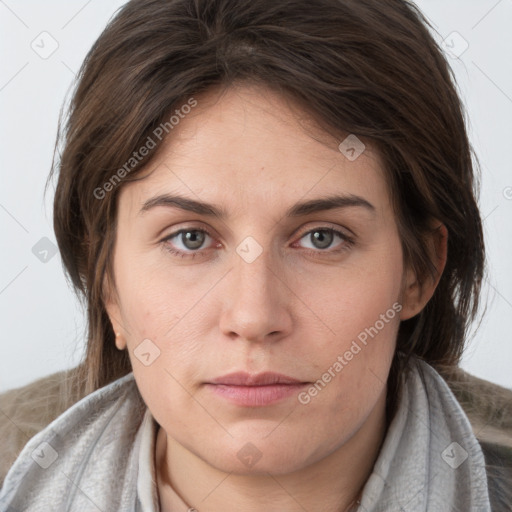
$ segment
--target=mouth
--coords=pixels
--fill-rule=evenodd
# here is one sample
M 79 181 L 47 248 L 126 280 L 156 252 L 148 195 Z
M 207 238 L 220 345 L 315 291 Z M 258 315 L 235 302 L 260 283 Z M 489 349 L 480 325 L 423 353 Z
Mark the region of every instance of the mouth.
M 282 374 L 271 372 L 266 372 L 252 375 L 245 372 L 236 372 L 212 380 L 206 383 L 206 387 L 217 396 L 239 406 L 252 407 L 259 407 L 269 405 L 291 397 L 299 393 L 302 388 L 312 383 L 302 381 Z

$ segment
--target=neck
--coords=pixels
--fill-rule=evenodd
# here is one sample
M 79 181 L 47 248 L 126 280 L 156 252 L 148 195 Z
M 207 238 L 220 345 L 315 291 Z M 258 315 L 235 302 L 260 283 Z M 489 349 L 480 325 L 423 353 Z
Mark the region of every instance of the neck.
M 283 510 L 290 512 L 348 512 L 356 502 L 371 472 L 384 438 L 386 429 L 386 395 L 385 390 L 371 413 L 350 439 L 319 461 L 286 474 L 259 473 L 245 474 L 227 473 L 216 468 L 167 435 L 163 428 L 159 428 L 155 449 L 155 460 L 161 512 L 181 511 L 184 505 L 200 512 L 218 512 L 224 510 L 237 509 L 249 512 L 279 512 Z

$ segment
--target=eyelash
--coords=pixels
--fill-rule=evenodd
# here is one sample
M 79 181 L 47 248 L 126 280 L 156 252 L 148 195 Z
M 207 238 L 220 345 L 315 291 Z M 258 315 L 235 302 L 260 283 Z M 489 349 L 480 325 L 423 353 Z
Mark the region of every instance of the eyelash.
M 319 250 L 305 249 L 306 253 L 313 256 L 317 256 L 323 253 L 330 255 L 339 254 L 349 249 L 355 245 L 355 240 L 351 237 L 342 232 L 330 227 L 317 227 L 302 234 L 298 240 L 299 241 L 306 236 L 317 231 L 326 231 L 338 236 L 342 239 L 343 243 L 340 248 L 333 250 Z M 175 249 L 168 243 L 168 241 L 183 233 L 190 232 L 196 232 L 205 233 L 213 239 L 215 237 L 206 229 L 186 228 L 177 231 L 167 236 L 163 239 L 160 242 L 165 250 L 175 256 L 182 258 L 194 258 L 199 255 L 203 255 L 200 250 L 190 252 L 186 252 Z

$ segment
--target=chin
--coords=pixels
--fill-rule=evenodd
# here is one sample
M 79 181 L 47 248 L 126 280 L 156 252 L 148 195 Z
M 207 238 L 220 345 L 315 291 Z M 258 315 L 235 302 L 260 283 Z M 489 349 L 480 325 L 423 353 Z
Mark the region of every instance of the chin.
M 288 437 L 287 442 L 277 438 L 271 442 L 270 438 L 245 436 L 243 437 L 231 438 L 224 444 L 219 442 L 213 447 L 202 446 L 202 453 L 196 453 L 210 465 L 224 472 L 239 475 L 265 475 L 269 473 L 274 475 L 287 474 L 300 470 L 321 458 L 322 454 L 311 452 L 311 444 L 306 451 L 307 444 L 302 440 Z

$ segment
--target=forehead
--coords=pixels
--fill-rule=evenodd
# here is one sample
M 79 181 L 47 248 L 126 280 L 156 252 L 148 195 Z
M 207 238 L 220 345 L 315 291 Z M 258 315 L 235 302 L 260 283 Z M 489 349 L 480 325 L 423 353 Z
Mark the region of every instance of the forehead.
M 195 96 L 198 105 L 189 113 L 183 116 L 163 143 L 156 158 L 140 174 L 144 179 L 126 184 L 120 194 L 134 207 L 140 207 L 150 195 L 175 191 L 203 197 L 214 196 L 218 202 L 230 203 L 235 201 L 246 206 L 255 203 L 278 207 L 295 200 L 341 192 L 370 197 L 377 208 L 385 206 L 389 201 L 385 176 L 379 154 L 373 146 L 350 134 L 338 136 L 320 129 L 307 113 L 288 99 L 270 90 L 254 86 L 237 86 L 224 91 L 214 90 Z

